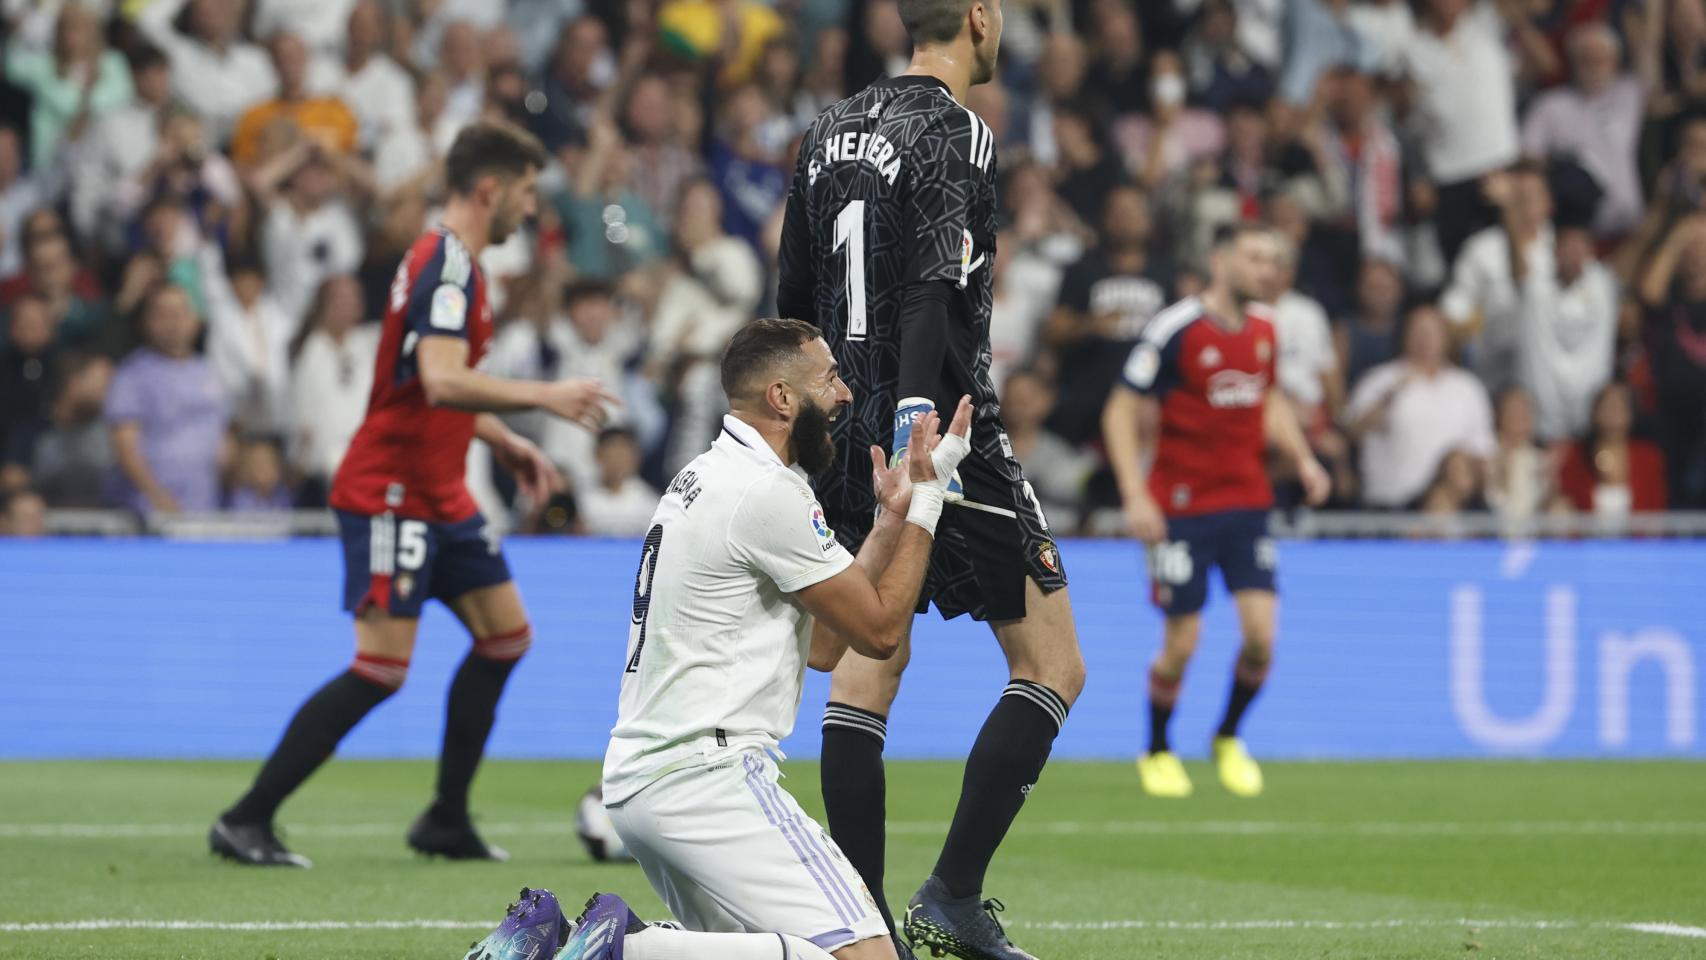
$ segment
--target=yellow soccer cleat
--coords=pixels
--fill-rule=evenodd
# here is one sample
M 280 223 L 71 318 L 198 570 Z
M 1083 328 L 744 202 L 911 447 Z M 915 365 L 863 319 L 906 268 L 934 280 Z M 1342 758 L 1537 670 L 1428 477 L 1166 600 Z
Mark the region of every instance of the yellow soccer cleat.
M 1184 767 L 1176 755 L 1169 751 L 1144 754 L 1138 759 L 1137 764 L 1142 789 L 1149 795 L 1162 798 L 1184 798 L 1191 795 L 1193 787 Z
M 1260 767 L 1248 753 L 1242 741 L 1236 737 L 1217 737 L 1213 740 L 1212 751 L 1219 778 L 1226 790 L 1236 796 L 1249 798 L 1259 796 L 1263 789 L 1263 778 Z

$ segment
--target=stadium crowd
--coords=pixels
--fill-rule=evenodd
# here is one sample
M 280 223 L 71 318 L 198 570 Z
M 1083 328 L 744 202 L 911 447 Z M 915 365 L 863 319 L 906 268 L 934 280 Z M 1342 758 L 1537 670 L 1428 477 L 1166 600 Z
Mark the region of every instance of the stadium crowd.
M 529 378 L 601 377 L 624 401 L 600 436 L 535 414 L 513 418 L 562 467 L 568 487 L 545 504 L 524 503 L 476 444 L 471 473 L 486 511 L 521 530 L 630 536 L 644 531 L 662 483 L 709 442 L 722 411 L 714 360 L 737 325 L 772 310 L 781 210 L 799 136 L 819 109 L 908 61 L 895 0 L 0 0 L 7 23 L 0 104 L 0 482 L 6 530 L 37 531 L 47 508 L 119 507 L 147 514 L 316 507 L 365 407 L 386 293 L 403 250 L 438 213 L 444 150 L 474 117 L 505 116 L 536 132 L 552 156 L 536 223 L 482 257 L 500 326 L 488 363 L 493 372 Z M 1010 437 L 1058 533 L 1118 534 L 1124 521 L 1099 439 L 1099 411 L 1141 329 L 1163 306 L 1200 288 L 1213 230 L 1236 219 L 1267 219 L 1285 239 L 1289 269 L 1270 297 L 1279 335 L 1278 377 L 1335 480 L 1333 507 L 1526 517 L 1562 510 L 1610 515 L 1706 505 L 1706 0 L 1007 0 L 999 81 L 973 89 L 969 105 L 996 131 L 1005 221 L 998 243 L 992 351 Z

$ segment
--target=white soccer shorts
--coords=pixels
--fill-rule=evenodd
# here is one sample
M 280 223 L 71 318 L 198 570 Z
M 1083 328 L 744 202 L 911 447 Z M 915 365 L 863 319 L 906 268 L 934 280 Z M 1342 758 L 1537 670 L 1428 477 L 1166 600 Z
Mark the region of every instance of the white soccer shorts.
M 708 932 L 766 932 L 787 934 L 807 939 L 828 953 L 862 940 L 889 934 L 864 882 L 828 834 L 778 785 L 780 770 L 766 754 L 748 750 L 719 763 L 673 772 L 621 803 L 607 808 L 617 831 L 677 920 L 689 929 Z

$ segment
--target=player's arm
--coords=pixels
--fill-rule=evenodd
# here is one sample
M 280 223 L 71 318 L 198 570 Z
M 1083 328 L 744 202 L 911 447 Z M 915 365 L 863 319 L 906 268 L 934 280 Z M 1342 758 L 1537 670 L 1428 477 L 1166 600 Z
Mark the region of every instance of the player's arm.
M 1324 502 L 1331 490 L 1331 478 L 1315 456 L 1298 421 L 1293 404 L 1277 386 L 1270 386 L 1266 394 L 1264 409 L 1264 428 L 1268 440 L 1293 462 L 1299 479 L 1303 486 L 1307 502 L 1313 506 Z
M 802 141 L 787 197 L 778 255 L 777 311 L 781 317 L 801 320 L 816 325 L 815 306 L 815 292 L 817 260 L 811 238 L 806 192 L 812 139 L 809 132 Z
M 872 582 L 877 582 L 891 563 L 902 532 L 906 527 L 905 519 L 910 505 L 912 484 L 905 463 L 890 468 L 880 447 L 872 446 L 873 484 L 879 507 L 873 526 L 854 561 Z M 835 668 L 847 650 L 847 642 L 821 620 L 815 620 L 807 666 L 827 673 Z
M 1153 447 L 1156 430 L 1161 418 L 1160 399 L 1173 383 L 1171 358 L 1176 352 L 1171 343 L 1145 337 L 1132 351 L 1104 407 L 1102 418 L 1103 436 L 1120 493 L 1129 533 L 1143 542 L 1153 544 L 1165 538 L 1166 530 L 1165 517 L 1149 491 L 1144 462 L 1146 453 Z
M 556 467 L 532 441 L 508 428 L 497 416 L 483 412 L 475 420 L 475 436 L 488 446 L 498 464 L 514 478 L 521 491 L 532 504 L 542 504 L 555 491 L 563 486 L 562 476 Z
M 875 579 L 857 562 L 835 575 L 796 592 L 803 607 L 857 653 L 875 659 L 888 659 L 896 652 L 915 608 L 928 563 L 936 526 L 947 492 L 947 480 L 969 450 L 970 398 L 965 396 L 959 403 L 947 438 L 936 434 L 939 418 L 933 410 L 913 421 L 905 466 L 913 486 L 905 522 L 901 524 L 890 560 Z

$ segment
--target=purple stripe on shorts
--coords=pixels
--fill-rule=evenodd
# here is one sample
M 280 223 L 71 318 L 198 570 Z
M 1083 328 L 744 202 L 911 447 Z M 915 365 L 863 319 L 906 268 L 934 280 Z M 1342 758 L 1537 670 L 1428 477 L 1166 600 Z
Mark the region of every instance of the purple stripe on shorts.
M 827 869 L 827 865 L 816 862 L 816 857 L 803 847 L 798 836 L 790 831 L 785 817 L 779 817 L 765 797 L 758 781 L 761 766 L 755 764 L 750 756 L 742 760 L 747 772 L 746 784 L 755 797 L 769 822 L 778 829 L 793 849 L 798 859 L 811 875 L 840 919 L 851 926 L 857 914 L 850 916 L 847 907 L 826 882 L 824 874 L 833 872 Z
M 855 932 L 849 928 L 842 928 L 808 938 L 810 942 L 827 952 L 831 952 L 852 942 Z
M 863 917 L 866 913 L 861 907 L 861 901 L 838 871 L 833 868 L 834 857 L 822 844 L 819 833 L 815 833 L 795 818 L 789 818 L 812 851 L 821 859 L 834 884 L 843 895 L 856 917 Z M 770 791 L 775 802 L 780 805 L 785 803 L 778 785 L 771 783 L 762 783 L 763 788 Z

